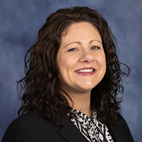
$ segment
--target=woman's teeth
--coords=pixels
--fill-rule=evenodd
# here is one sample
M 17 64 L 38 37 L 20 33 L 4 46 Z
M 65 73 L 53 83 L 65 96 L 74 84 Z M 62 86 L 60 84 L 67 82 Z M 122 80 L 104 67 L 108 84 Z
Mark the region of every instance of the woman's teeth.
M 82 69 L 80 70 L 76 71 L 78 72 L 93 72 L 95 70 L 93 69 Z

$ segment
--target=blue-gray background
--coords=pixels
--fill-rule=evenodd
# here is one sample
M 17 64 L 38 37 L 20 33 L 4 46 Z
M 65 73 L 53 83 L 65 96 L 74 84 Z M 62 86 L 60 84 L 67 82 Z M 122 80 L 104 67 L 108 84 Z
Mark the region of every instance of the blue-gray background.
M 128 65 L 131 69 L 131 75 L 127 78 L 123 78 L 125 90 L 123 95 L 124 101 L 121 105 L 121 112 L 123 116 L 126 120 L 130 128 L 132 134 L 136 142 L 142 142 L 142 120 L 141 122 L 142 114 L 141 110 L 142 106 L 142 94 L 141 96 L 142 88 L 142 62 L 142 48 L 141 50 L 142 42 L 142 0 L 52 0 L 0 0 L 0 141 L 7 128 L 11 121 L 17 117 L 17 111 L 20 105 L 20 102 L 16 90 L 16 80 L 19 80 L 24 74 L 24 66 L 23 62 L 24 56 L 26 52 L 34 42 L 37 36 L 37 32 L 42 25 L 49 14 L 50 14 L 60 8 L 75 6 L 87 6 L 91 8 L 97 9 L 98 12 L 102 14 L 107 21 L 117 39 L 118 43 L 118 48 L 117 50 L 120 60 Z

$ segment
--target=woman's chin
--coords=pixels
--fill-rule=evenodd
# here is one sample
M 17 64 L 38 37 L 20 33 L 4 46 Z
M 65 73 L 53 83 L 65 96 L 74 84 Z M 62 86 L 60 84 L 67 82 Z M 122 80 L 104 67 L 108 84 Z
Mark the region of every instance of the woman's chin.
M 82 91 L 82 93 L 85 92 L 83 93 L 88 92 L 89 92 L 95 87 L 87 86 L 78 87 L 81 89 L 78 89 Z
M 97 85 L 94 83 L 89 83 L 91 82 L 87 83 L 81 84 L 80 83 L 79 88 L 82 88 L 84 90 L 91 90 Z

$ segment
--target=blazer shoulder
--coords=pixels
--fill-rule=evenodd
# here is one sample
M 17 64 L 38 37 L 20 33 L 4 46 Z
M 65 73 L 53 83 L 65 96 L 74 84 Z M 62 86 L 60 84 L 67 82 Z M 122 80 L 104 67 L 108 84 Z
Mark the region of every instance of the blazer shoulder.
M 116 142 L 118 141 L 119 142 L 119 141 L 124 142 L 122 141 L 127 142 L 134 142 L 134 141 L 129 128 L 127 124 L 127 123 L 123 117 L 122 118 L 121 122 L 120 122 L 117 124 L 113 126 L 108 126 L 109 129 L 111 134 L 112 134 L 113 137 Z
M 6 141 L 13 142 L 17 142 L 21 141 L 26 142 L 34 142 L 42 138 L 44 139 L 47 135 L 49 136 L 51 135 L 52 137 L 51 133 L 54 133 L 54 135 L 57 130 L 58 132 L 59 127 L 58 127 L 52 123 L 53 122 L 48 121 L 42 117 L 39 111 L 35 109 L 34 109 L 20 116 L 11 123 L 7 129 L 3 137 L 3 138 L 2 142 L 8 142 Z
M 34 109 L 20 116 L 11 123 L 9 127 L 14 126 L 17 130 L 21 129 L 19 130 L 25 131 L 26 128 L 26 131 L 31 129 L 34 130 L 39 127 L 41 126 L 39 125 L 46 125 L 44 124 L 49 125 L 53 124 L 52 123 L 43 118 L 40 113 L 37 109 Z
M 36 116 L 37 111 L 34 110 L 34 111 L 29 112 L 20 116 L 16 119 L 12 121 L 10 125 L 8 127 L 3 137 L 2 142 L 7 142 L 7 141 L 12 142 L 16 141 L 14 142 L 22 141 L 23 139 L 23 142 L 25 138 L 26 139 L 25 141 L 31 140 L 29 141 L 33 142 L 34 141 L 32 137 L 30 136 L 31 132 L 29 132 L 30 130 L 31 125 L 33 125 L 34 121 L 32 123 L 31 119 L 32 121 L 32 117 L 33 119 L 35 114 Z
M 121 130 L 127 138 L 129 142 L 134 142 L 133 138 L 128 125 L 124 118 L 122 116 L 122 120 L 118 125 Z

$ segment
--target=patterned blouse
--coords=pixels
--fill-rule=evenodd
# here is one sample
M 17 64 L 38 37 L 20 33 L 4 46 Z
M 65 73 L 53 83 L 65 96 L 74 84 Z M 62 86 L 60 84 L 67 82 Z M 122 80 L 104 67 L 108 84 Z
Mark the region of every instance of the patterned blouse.
M 97 113 L 96 115 L 95 111 L 90 119 L 88 116 L 77 110 L 73 109 L 72 112 L 76 114 L 76 118 L 70 120 L 74 123 L 74 124 L 80 131 L 89 142 L 114 142 L 114 141 L 111 135 L 110 134 L 108 129 L 106 125 L 102 123 L 97 120 Z

